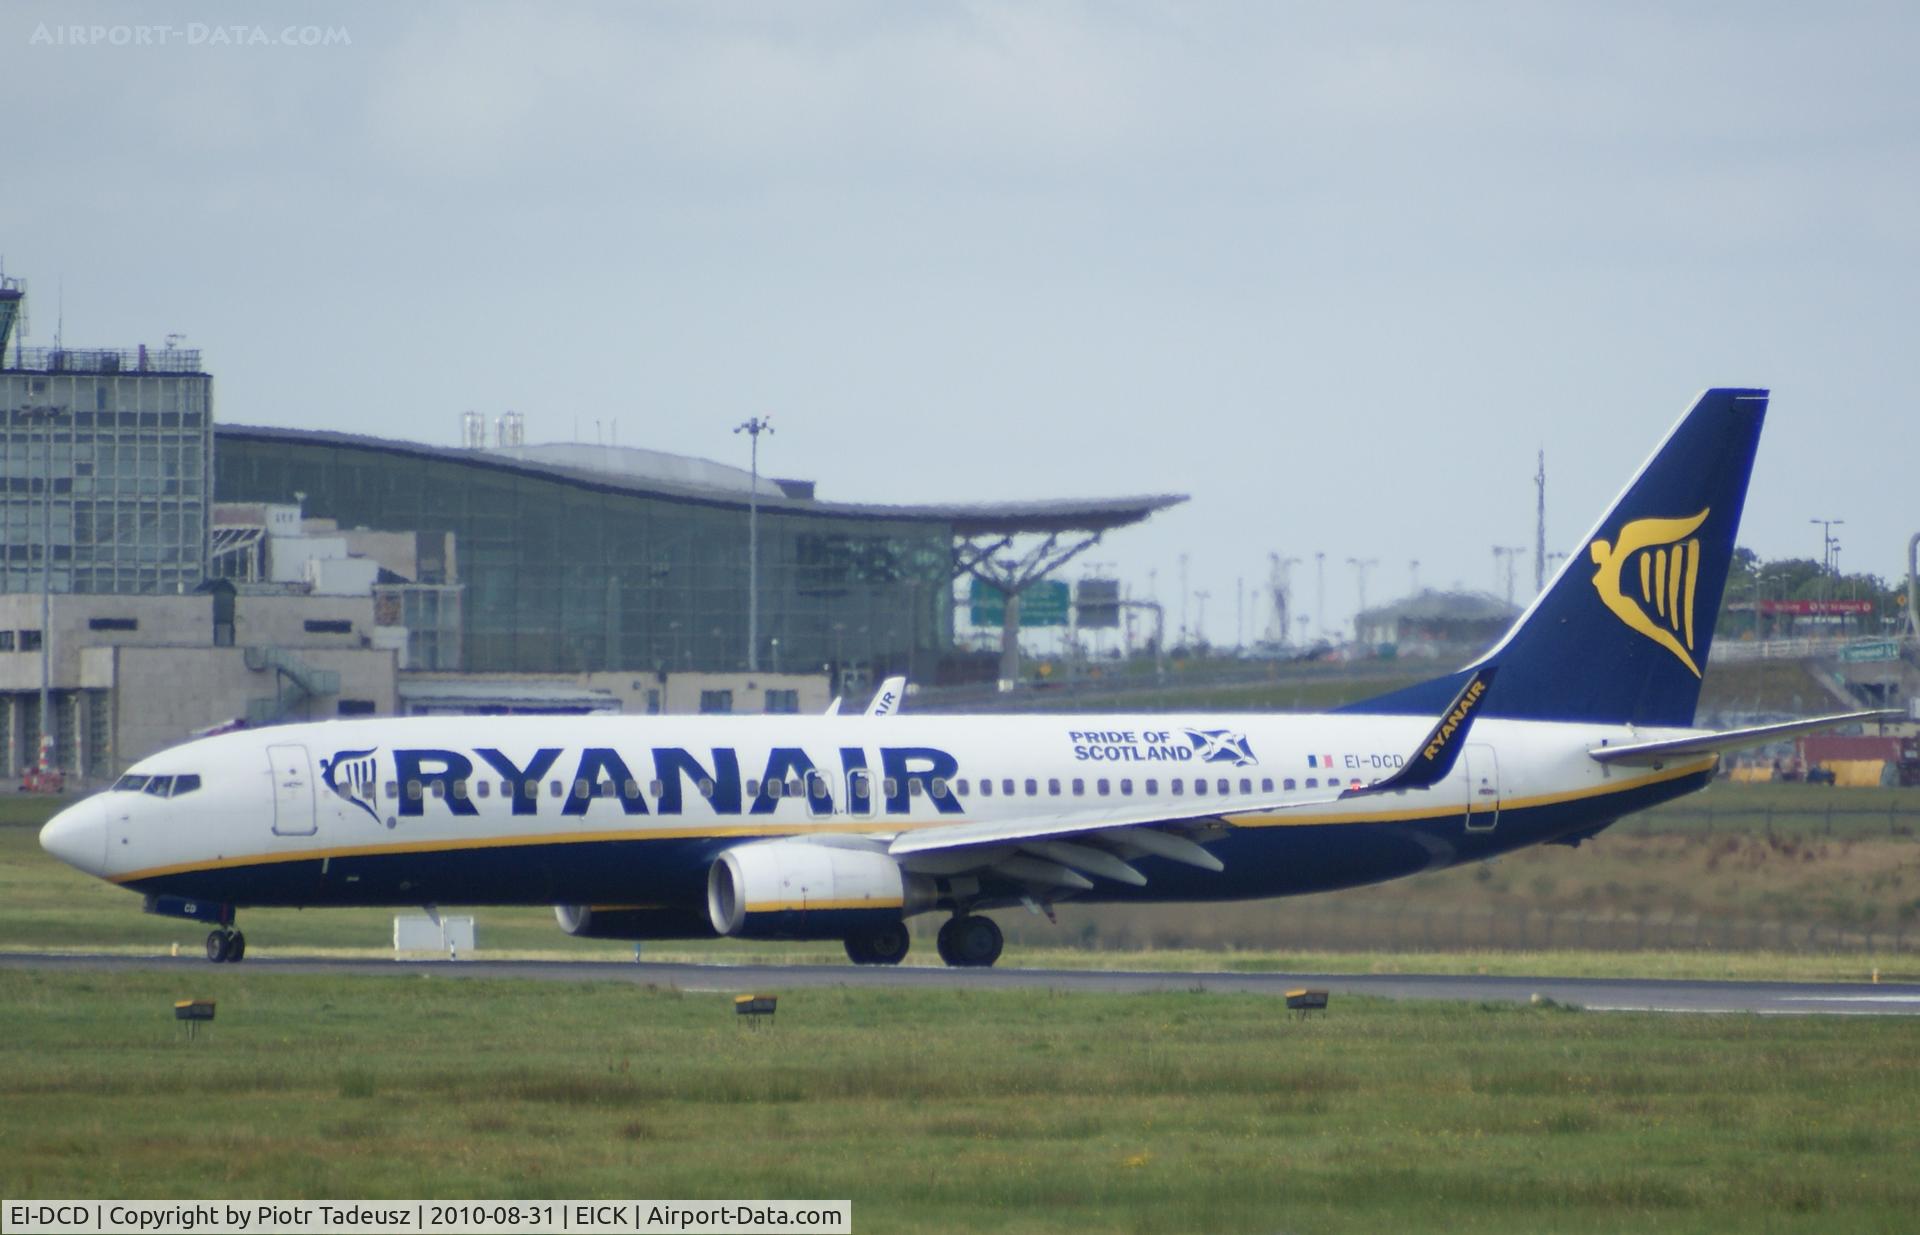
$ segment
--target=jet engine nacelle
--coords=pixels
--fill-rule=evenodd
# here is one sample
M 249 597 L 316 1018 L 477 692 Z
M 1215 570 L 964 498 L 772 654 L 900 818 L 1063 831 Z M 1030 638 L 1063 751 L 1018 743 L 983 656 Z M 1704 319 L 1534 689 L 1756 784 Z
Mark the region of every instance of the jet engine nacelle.
M 772 939 L 843 939 L 855 932 L 933 908 L 936 893 L 930 878 L 907 874 L 891 856 L 877 851 L 833 847 L 801 841 L 782 840 L 745 845 L 722 851 L 709 870 L 708 905 L 712 929 L 727 936 Z
M 707 915 L 694 906 L 606 907 L 579 905 L 555 905 L 554 909 L 556 920 L 563 931 L 575 937 L 629 940 L 711 939 L 717 935 Z

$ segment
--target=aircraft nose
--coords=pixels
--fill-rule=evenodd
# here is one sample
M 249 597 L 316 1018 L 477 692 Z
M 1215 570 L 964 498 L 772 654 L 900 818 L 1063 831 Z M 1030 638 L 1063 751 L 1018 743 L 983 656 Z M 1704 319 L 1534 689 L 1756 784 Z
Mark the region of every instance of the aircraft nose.
M 104 808 L 96 797 L 90 797 L 59 812 L 40 831 L 40 844 L 48 853 L 71 866 L 91 875 L 102 876 L 105 870 L 107 831 Z

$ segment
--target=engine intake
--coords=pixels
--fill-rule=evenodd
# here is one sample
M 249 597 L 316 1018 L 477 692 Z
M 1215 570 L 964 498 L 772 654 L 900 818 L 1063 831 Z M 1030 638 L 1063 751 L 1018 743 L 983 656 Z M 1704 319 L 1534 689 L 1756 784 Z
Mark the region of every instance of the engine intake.
M 882 922 L 894 922 L 934 907 L 935 889 L 930 878 L 906 874 L 895 859 L 879 851 L 833 847 L 801 841 L 782 840 L 745 845 L 722 851 L 709 870 L 708 906 L 712 929 L 725 936 L 770 939 L 839 939 Z

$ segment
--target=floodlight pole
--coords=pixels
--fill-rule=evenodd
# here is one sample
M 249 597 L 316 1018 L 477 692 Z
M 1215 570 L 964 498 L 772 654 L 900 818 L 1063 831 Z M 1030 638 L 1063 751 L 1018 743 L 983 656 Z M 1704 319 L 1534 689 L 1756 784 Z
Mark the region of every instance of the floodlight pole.
M 55 421 L 66 410 L 52 405 L 20 408 L 20 415 L 29 422 L 38 421 L 43 427 L 43 506 L 40 639 L 41 665 L 39 700 L 39 734 L 38 771 L 48 771 L 53 747 L 50 693 L 52 634 L 50 621 L 51 565 L 53 554 L 52 510 L 53 468 L 51 459 L 52 435 Z
M 770 417 L 754 417 L 734 428 L 735 433 L 747 432 L 751 439 L 751 483 L 749 499 L 749 581 L 747 651 L 747 671 L 758 672 L 758 566 L 757 514 L 758 508 L 757 460 L 758 439 L 761 434 L 772 434 L 774 430 L 769 422 Z

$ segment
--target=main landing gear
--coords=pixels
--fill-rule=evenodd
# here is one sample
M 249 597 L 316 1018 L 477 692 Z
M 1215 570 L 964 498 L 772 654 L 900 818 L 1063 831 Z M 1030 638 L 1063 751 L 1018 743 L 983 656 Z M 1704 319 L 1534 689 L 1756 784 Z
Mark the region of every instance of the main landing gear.
M 904 921 L 887 924 L 846 938 L 844 944 L 848 956 L 853 963 L 863 965 L 897 965 L 906 957 L 910 946 L 910 936 Z
M 244 934 L 237 929 L 221 928 L 210 932 L 206 940 L 206 953 L 208 961 L 218 963 L 238 963 L 245 957 L 246 943 Z
M 940 928 L 937 937 L 937 949 L 942 961 L 953 967 L 991 967 L 1000 957 L 1004 944 L 1002 932 L 993 920 L 982 914 L 955 915 Z

